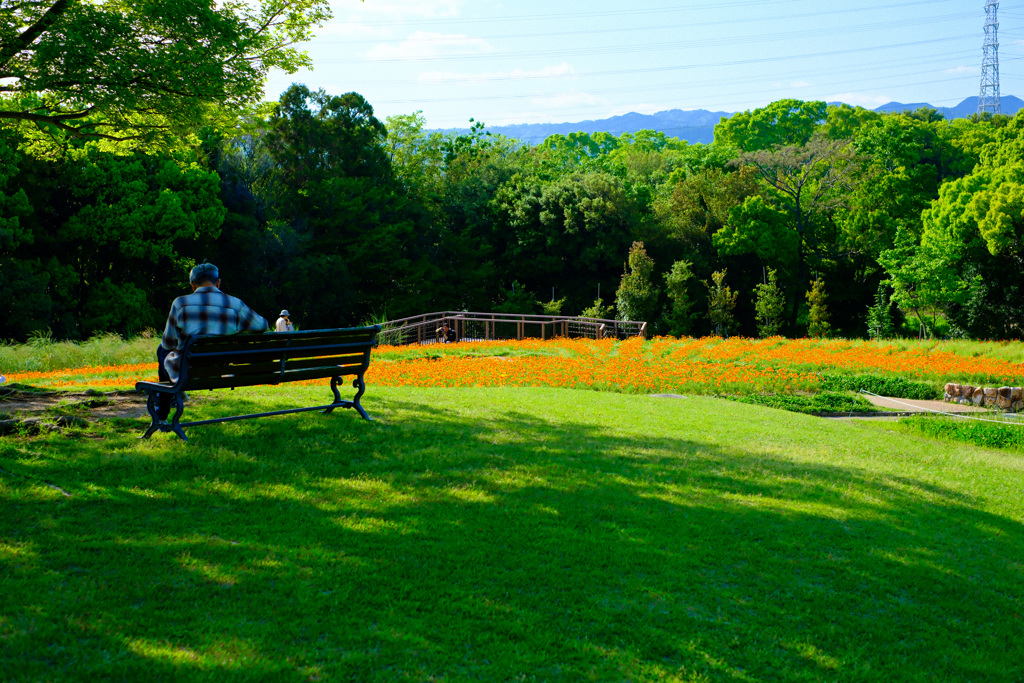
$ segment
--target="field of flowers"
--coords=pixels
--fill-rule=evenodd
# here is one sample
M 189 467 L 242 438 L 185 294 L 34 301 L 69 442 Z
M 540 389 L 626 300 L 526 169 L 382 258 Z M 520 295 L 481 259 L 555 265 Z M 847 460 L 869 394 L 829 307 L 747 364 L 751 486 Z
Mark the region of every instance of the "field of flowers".
M 1021 386 L 1024 382 L 1024 364 L 982 354 L 967 355 L 943 348 L 942 344 L 915 345 L 849 340 L 710 338 L 606 340 L 567 339 L 482 342 L 403 347 L 381 346 L 376 350 L 366 379 L 369 385 L 431 387 L 504 386 L 543 386 L 633 392 L 748 393 L 782 393 L 817 390 L 823 373 L 886 376 L 936 383 L 951 381 Z M 156 379 L 156 363 L 135 363 L 44 371 L 6 372 L 8 381 L 58 389 L 128 389 L 139 379 Z

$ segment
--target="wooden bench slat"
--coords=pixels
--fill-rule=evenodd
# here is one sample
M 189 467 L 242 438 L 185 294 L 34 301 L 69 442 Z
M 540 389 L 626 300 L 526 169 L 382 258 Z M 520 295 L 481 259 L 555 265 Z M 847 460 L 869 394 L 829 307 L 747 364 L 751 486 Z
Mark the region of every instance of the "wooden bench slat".
M 340 368 L 336 366 L 330 366 L 290 371 L 283 374 L 278 372 L 270 373 L 257 373 L 241 375 L 233 375 L 217 377 L 209 377 L 189 382 L 188 390 L 203 390 L 221 388 L 233 388 L 264 385 L 273 385 L 282 383 L 314 379 L 330 378 L 347 374 L 354 374 L 344 372 L 345 368 Z
M 189 377 L 184 386 L 186 391 L 191 388 L 198 382 L 211 378 L 216 378 L 228 376 L 243 378 L 260 375 L 282 374 L 280 363 L 262 363 L 258 364 L 246 364 L 195 369 L 189 368 Z M 362 358 L 343 362 L 325 362 L 321 359 L 310 359 L 303 361 L 290 361 L 286 364 L 283 376 L 288 377 L 290 373 L 305 369 L 322 368 L 326 372 L 333 368 L 336 374 L 342 375 L 355 373 L 365 365 Z
M 207 360 L 211 362 L 225 362 L 221 359 L 242 359 L 278 356 L 318 356 L 335 354 L 343 352 L 365 351 L 373 346 L 372 342 L 367 340 L 341 341 L 334 342 L 320 341 L 315 344 L 303 345 L 296 345 L 288 347 L 277 344 L 253 344 L 235 348 L 218 347 L 212 349 L 205 345 L 200 349 L 190 351 L 191 362 L 197 362 L 201 360 Z
M 267 357 L 259 356 L 254 359 L 247 357 L 244 362 L 216 363 L 209 359 L 199 359 L 191 358 L 188 367 L 188 377 L 190 382 L 194 379 L 207 376 L 211 374 L 225 374 L 229 371 L 236 372 L 265 372 L 280 371 L 282 363 L 282 356 L 278 354 Z M 368 363 L 368 352 L 353 354 L 318 356 L 311 357 L 304 355 L 295 358 L 287 357 L 284 360 L 285 369 L 296 369 L 308 367 L 335 365 L 357 365 L 364 362 Z
M 212 351 L 227 351 L 242 350 L 250 348 L 269 347 L 295 348 L 302 345 L 309 346 L 327 344 L 354 343 L 362 342 L 369 343 L 374 340 L 375 333 L 370 333 L 364 330 L 357 329 L 353 330 L 311 332 L 292 332 L 252 334 L 248 333 L 223 336 L 200 336 L 196 342 L 196 352 L 200 349 Z

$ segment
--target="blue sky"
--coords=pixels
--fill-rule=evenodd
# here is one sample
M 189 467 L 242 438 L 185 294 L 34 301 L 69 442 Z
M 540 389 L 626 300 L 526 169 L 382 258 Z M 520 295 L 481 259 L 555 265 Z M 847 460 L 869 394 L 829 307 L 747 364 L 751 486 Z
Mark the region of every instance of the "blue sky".
M 274 99 L 294 81 L 335 94 L 356 91 L 368 99 L 379 118 L 422 111 L 430 128 L 465 126 L 471 117 L 490 125 L 583 121 L 632 112 L 649 113 L 670 109 L 740 112 L 786 97 L 842 101 L 871 108 L 893 101 L 951 106 L 979 92 L 986 0 L 674 0 L 511 0 L 364 0 L 332 0 L 334 18 L 304 47 L 314 62 L 314 69 L 293 74 L 272 73 L 266 86 L 267 99 Z M 1024 96 L 1024 3 L 1002 1 L 999 11 L 1001 93 Z

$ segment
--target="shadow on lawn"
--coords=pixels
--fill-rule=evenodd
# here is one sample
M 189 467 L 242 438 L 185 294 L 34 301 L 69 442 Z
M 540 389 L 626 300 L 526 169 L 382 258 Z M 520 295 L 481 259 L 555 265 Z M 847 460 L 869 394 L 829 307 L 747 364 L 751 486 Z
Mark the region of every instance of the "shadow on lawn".
M 1018 680 L 1023 674 L 1021 579 L 1024 572 L 1024 526 L 984 512 L 960 492 L 862 470 L 795 463 L 748 445 L 723 449 L 699 439 L 614 433 L 592 422 L 543 418 L 540 408 L 472 417 L 422 403 L 378 400 L 379 423 L 365 423 L 351 413 L 209 427 L 189 446 L 165 439 L 141 445 L 113 434 L 108 445 L 55 438 L 0 451 L 0 465 L 57 483 L 72 495 L 30 496 L 26 480 L 9 477 L 2 492 L 0 670 L 5 680 L 112 678 L 243 680 L 736 680 Z M 272 400 L 250 406 L 238 398 L 232 410 L 274 409 Z

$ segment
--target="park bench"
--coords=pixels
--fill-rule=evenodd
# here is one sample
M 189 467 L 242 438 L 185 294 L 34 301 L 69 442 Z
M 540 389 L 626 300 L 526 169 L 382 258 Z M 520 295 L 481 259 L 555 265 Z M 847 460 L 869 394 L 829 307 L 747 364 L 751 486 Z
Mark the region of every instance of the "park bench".
M 364 374 L 369 365 L 371 349 L 376 345 L 380 325 L 365 327 L 276 333 L 187 337 L 181 350 L 181 368 L 177 382 L 136 382 L 136 389 L 148 393 L 147 408 L 153 421 L 142 438 L 148 438 L 157 431 L 172 432 L 187 442 L 183 427 L 317 410 L 330 413 L 336 408 L 354 408 L 364 419 L 371 420 L 358 401 L 365 391 Z M 330 404 L 180 423 L 185 392 L 275 384 L 328 377 L 335 400 Z M 170 422 L 158 420 L 158 398 L 161 393 L 170 393 L 174 413 Z M 352 385 L 357 391 L 353 400 L 343 400 L 337 388 L 345 375 L 356 375 Z

